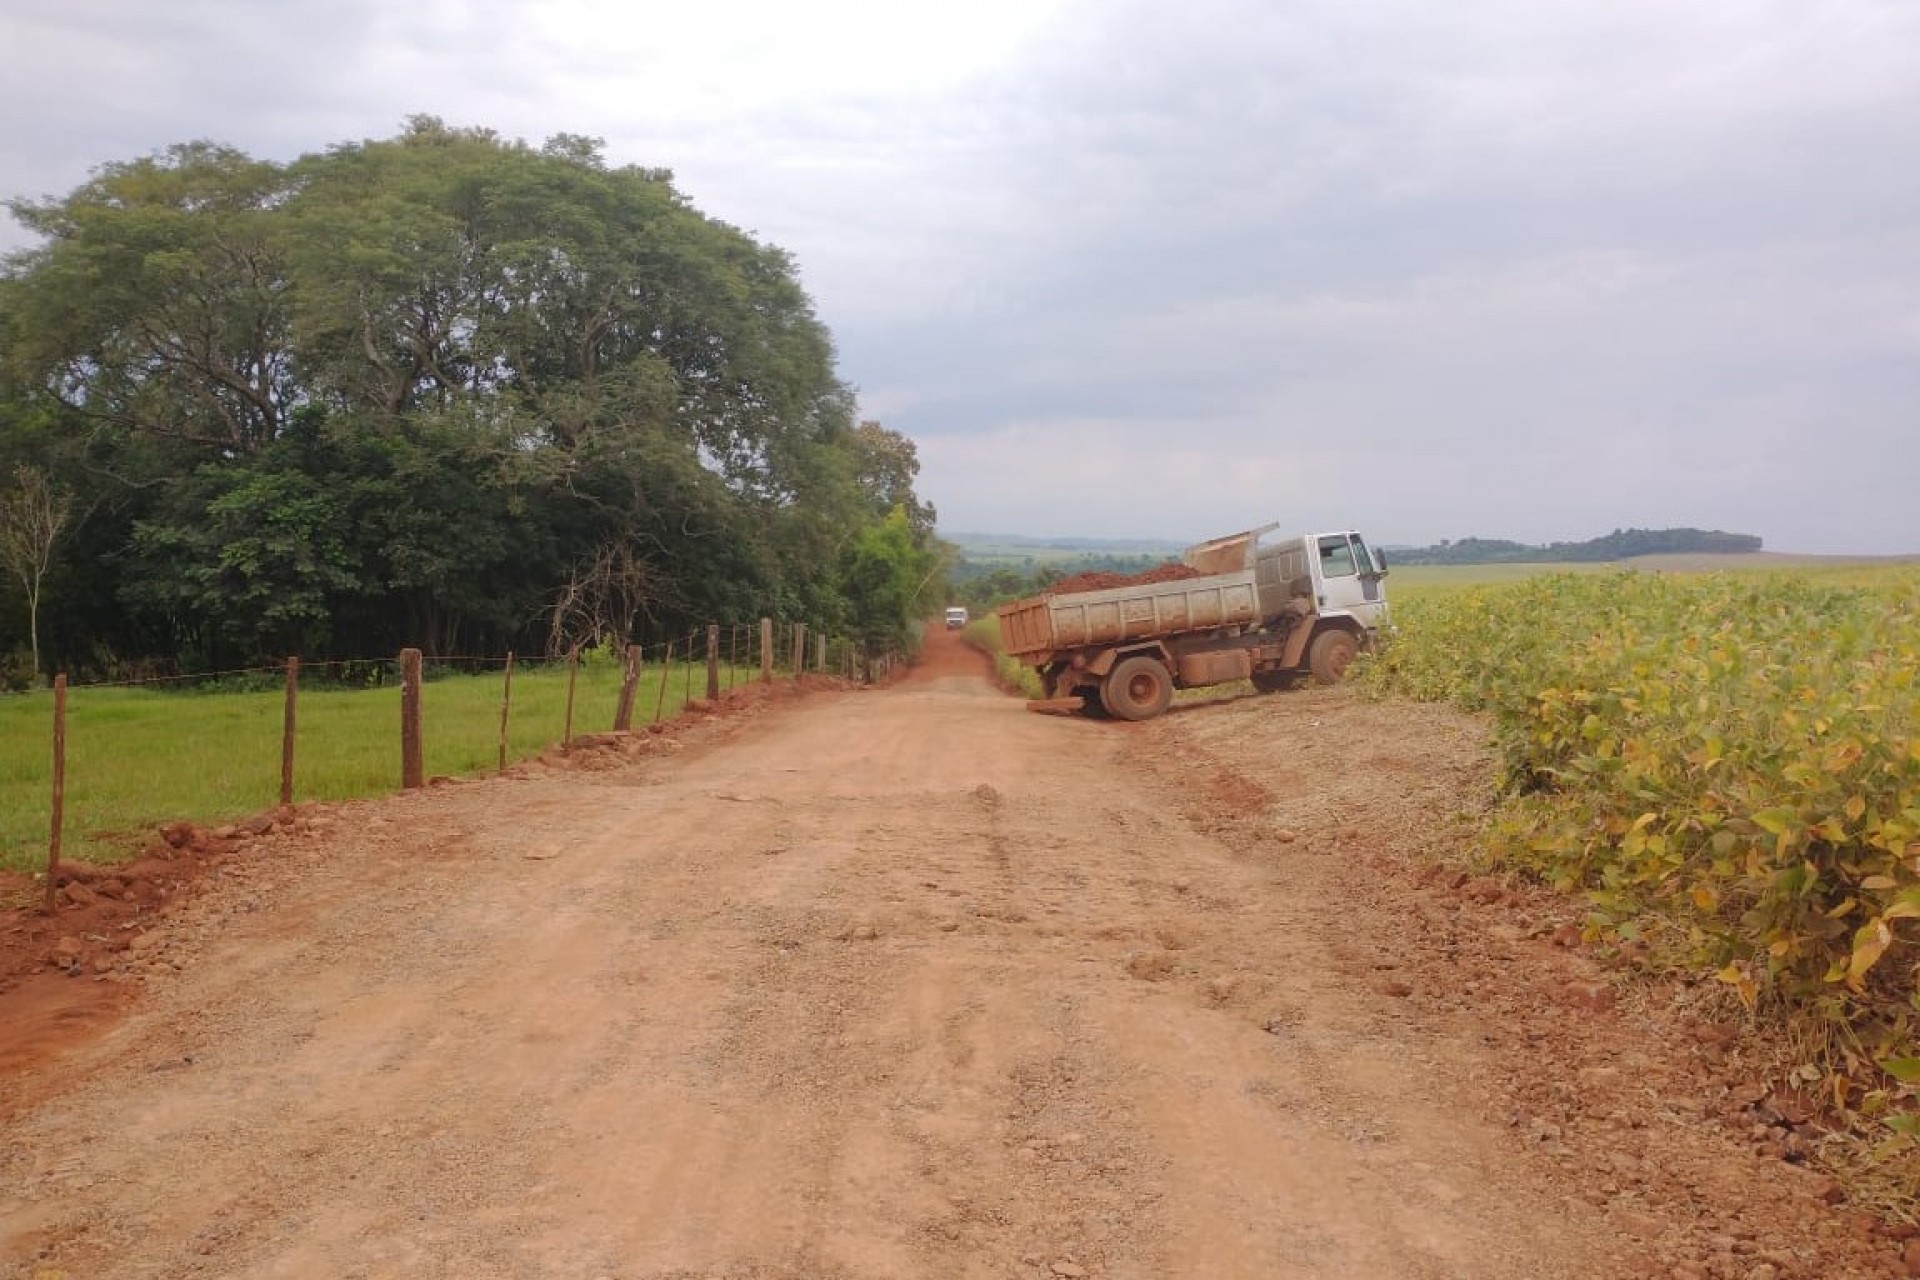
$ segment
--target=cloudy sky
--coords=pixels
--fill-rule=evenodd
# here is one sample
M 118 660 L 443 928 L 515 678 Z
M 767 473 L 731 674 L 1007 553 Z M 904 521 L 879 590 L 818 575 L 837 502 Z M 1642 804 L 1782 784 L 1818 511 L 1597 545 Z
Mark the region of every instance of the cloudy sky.
M 1387 0 L 679 0 L 7 0 L 0 12 L 0 196 L 64 194 L 97 165 L 203 137 L 279 160 L 350 139 L 391 136 L 413 112 L 537 141 L 561 131 L 604 137 L 610 161 L 670 167 L 697 207 L 792 251 L 866 411 L 919 442 L 923 484 L 948 530 L 1193 538 L 1276 519 L 1296 528 L 1357 527 L 1390 544 L 1482 535 L 1540 541 L 1683 523 L 1759 534 L 1773 550 L 1920 553 L 1920 5 L 1911 0 Z

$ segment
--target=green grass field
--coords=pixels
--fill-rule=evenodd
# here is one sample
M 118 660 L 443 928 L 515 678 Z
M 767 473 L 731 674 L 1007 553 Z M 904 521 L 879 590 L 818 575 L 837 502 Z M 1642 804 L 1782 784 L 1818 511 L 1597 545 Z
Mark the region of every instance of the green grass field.
M 205 693 L 154 688 L 78 687 L 68 694 L 64 856 L 95 861 L 116 861 L 135 854 L 156 826 L 179 819 L 215 823 L 273 807 L 279 796 L 283 703 L 281 691 Z M 367 690 L 303 689 L 298 699 L 295 802 L 366 797 L 400 789 L 399 687 Z M 0 698 L 0 867 L 22 871 L 43 865 L 50 835 L 53 696 L 44 691 Z M 422 692 L 424 764 L 428 776 L 485 773 L 497 768 L 503 673 L 430 677 Z M 517 668 L 513 677 L 508 759 L 526 759 L 561 741 L 566 722 L 566 667 Z M 622 676 L 617 662 L 583 663 L 575 691 L 574 734 L 604 731 L 612 726 Z M 661 702 L 663 669 L 651 664 L 644 673 L 635 699 L 634 724 L 650 721 Z M 663 714 L 673 716 L 682 706 L 687 667 L 680 664 L 666 687 Z M 704 669 L 693 673 L 693 696 L 705 693 Z M 743 684 L 755 673 L 736 670 L 731 680 Z

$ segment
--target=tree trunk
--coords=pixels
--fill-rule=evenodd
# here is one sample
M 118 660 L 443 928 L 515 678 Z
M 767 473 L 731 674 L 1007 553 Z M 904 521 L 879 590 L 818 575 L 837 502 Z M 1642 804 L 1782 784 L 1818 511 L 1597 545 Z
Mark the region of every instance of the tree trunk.
M 37 609 L 40 592 L 41 576 L 36 574 L 28 593 L 30 646 L 33 669 L 33 680 L 36 685 L 41 677 L 41 665 L 37 626 Z

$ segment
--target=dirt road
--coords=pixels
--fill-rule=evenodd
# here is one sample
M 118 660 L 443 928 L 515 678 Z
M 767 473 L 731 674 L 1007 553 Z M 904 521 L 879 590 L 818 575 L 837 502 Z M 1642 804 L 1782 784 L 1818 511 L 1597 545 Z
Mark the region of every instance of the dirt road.
M 1698 1097 L 1663 1098 L 1661 1063 L 1626 1056 L 1637 1034 L 1580 957 L 1522 930 L 1488 936 L 1470 896 L 1420 888 L 1416 862 L 1458 839 L 1457 810 L 1484 792 L 1484 754 L 1471 721 L 1369 707 L 1338 690 L 1201 709 L 1139 727 L 1031 716 L 943 646 L 920 678 L 887 690 L 829 694 L 692 735 L 682 747 L 620 768 L 461 785 L 345 809 L 172 916 L 141 962 L 147 994 L 120 1028 L 52 1067 L 6 1081 L 13 1115 L 0 1148 L 0 1272 L 23 1277 L 1263 1277 L 1793 1276 L 1875 1274 L 1893 1250 L 1822 1206 L 1809 1175 L 1702 1128 Z M 1507 1005 L 1519 980 L 1552 990 L 1542 1005 Z M 1546 1069 L 1526 1057 L 1546 1038 L 1562 1056 Z

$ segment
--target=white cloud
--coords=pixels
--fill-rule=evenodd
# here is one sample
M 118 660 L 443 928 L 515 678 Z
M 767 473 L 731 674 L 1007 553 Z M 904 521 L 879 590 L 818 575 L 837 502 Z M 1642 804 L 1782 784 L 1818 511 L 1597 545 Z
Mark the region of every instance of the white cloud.
M 0 88 L 0 184 L 10 196 L 70 189 L 92 165 L 207 136 L 276 158 L 394 129 L 413 111 L 537 139 L 559 130 L 604 136 L 614 162 L 671 166 L 697 206 L 793 250 L 867 410 L 920 440 L 924 486 L 950 524 L 1017 531 L 1194 536 L 1271 519 L 1361 527 L 1396 542 L 1469 535 L 1575 538 L 1630 523 L 1722 525 L 1798 550 L 1920 550 L 1920 513 L 1904 495 L 1919 474 L 1920 171 L 1903 160 L 1920 128 L 1920 8 L 1901 0 L 1491 0 L 1455 7 L 1414 0 L 995 0 L 947 9 L 877 0 L 719 0 L 696 6 L 585 0 L 241 5 L 234 0 L 15 0 L 1 21 L 15 71 Z

